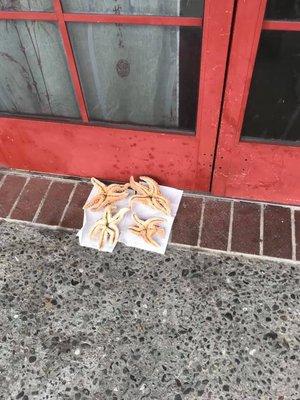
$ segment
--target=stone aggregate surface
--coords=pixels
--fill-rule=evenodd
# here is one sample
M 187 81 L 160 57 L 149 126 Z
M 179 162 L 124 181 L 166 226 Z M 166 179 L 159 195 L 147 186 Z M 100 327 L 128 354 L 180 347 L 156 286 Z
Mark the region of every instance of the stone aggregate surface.
M 300 340 L 299 317 L 299 299 L 300 265 L 279 263 L 220 255 L 207 254 L 194 250 L 169 247 L 165 256 L 118 246 L 114 254 L 107 254 L 79 247 L 75 234 L 1 221 L 0 230 L 0 399 L 30 399 L 155 400 L 233 399 L 244 400 L 274 400 L 300 399 L 299 380 L 300 376 L 299 353 Z

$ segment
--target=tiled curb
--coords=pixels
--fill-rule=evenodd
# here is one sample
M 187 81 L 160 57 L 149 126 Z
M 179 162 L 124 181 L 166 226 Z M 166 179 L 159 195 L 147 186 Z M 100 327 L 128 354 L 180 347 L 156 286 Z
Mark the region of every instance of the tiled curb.
M 218 198 L 197 194 L 191 194 L 185 193 L 175 221 L 171 237 L 171 244 L 196 248 L 208 251 L 220 251 L 229 253 L 250 255 L 258 257 L 300 261 L 300 207 L 293 207 Z M 32 174 L 20 171 L 0 170 L 0 218 L 12 221 L 19 221 L 70 230 L 76 230 L 81 227 L 83 214 L 82 207 L 92 187 L 86 179 L 80 180 L 52 175 Z

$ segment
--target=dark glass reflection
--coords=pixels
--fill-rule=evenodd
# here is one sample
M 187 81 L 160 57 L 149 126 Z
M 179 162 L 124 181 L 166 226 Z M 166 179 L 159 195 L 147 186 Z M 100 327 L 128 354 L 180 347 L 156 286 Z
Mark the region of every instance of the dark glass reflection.
M 277 20 L 300 20 L 300 0 L 268 0 L 265 16 L 266 19 Z
M 186 17 L 199 17 L 203 16 L 204 0 L 181 0 L 180 9 L 180 15 Z
M 272 31 L 263 31 L 261 37 L 250 90 L 244 121 L 242 132 L 242 136 L 254 137 L 264 139 L 276 139 L 294 141 L 300 141 L 300 32 Z

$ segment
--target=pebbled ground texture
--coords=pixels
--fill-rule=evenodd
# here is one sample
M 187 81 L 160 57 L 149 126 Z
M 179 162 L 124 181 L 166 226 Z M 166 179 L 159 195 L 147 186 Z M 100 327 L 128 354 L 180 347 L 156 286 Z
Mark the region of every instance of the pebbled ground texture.
M 0 399 L 44 400 L 48 399 L 137 400 L 190 400 L 199 399 L 222 400 L 291 400 L 300 398 L 299 379 L 299 348 L 300 344 L 299 313 L 299 295 L 300 269 L 298 265 L 208 254 L 196 250 L 180 249 L 170 246 L 165 257 L 119 246 L 113 255 L 79 247 L 75 234 L 2 221 L 0 227 Z

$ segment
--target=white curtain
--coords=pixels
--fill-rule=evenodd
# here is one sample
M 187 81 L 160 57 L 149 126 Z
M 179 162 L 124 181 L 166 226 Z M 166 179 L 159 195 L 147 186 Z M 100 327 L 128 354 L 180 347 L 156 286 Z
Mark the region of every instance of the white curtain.
M 178 127 L 179 85 L 179 27 L 146 26 L 111 24 L 85 24 L 69 23 L 69 29 L 91 118 L 95 120 L 172 127 Z M 100 1 L 70 0 L 64 2 L 66 11 L 93 12 L 115 14 L 137 14 L 180 15 L 180 0 L 108 0 Z

